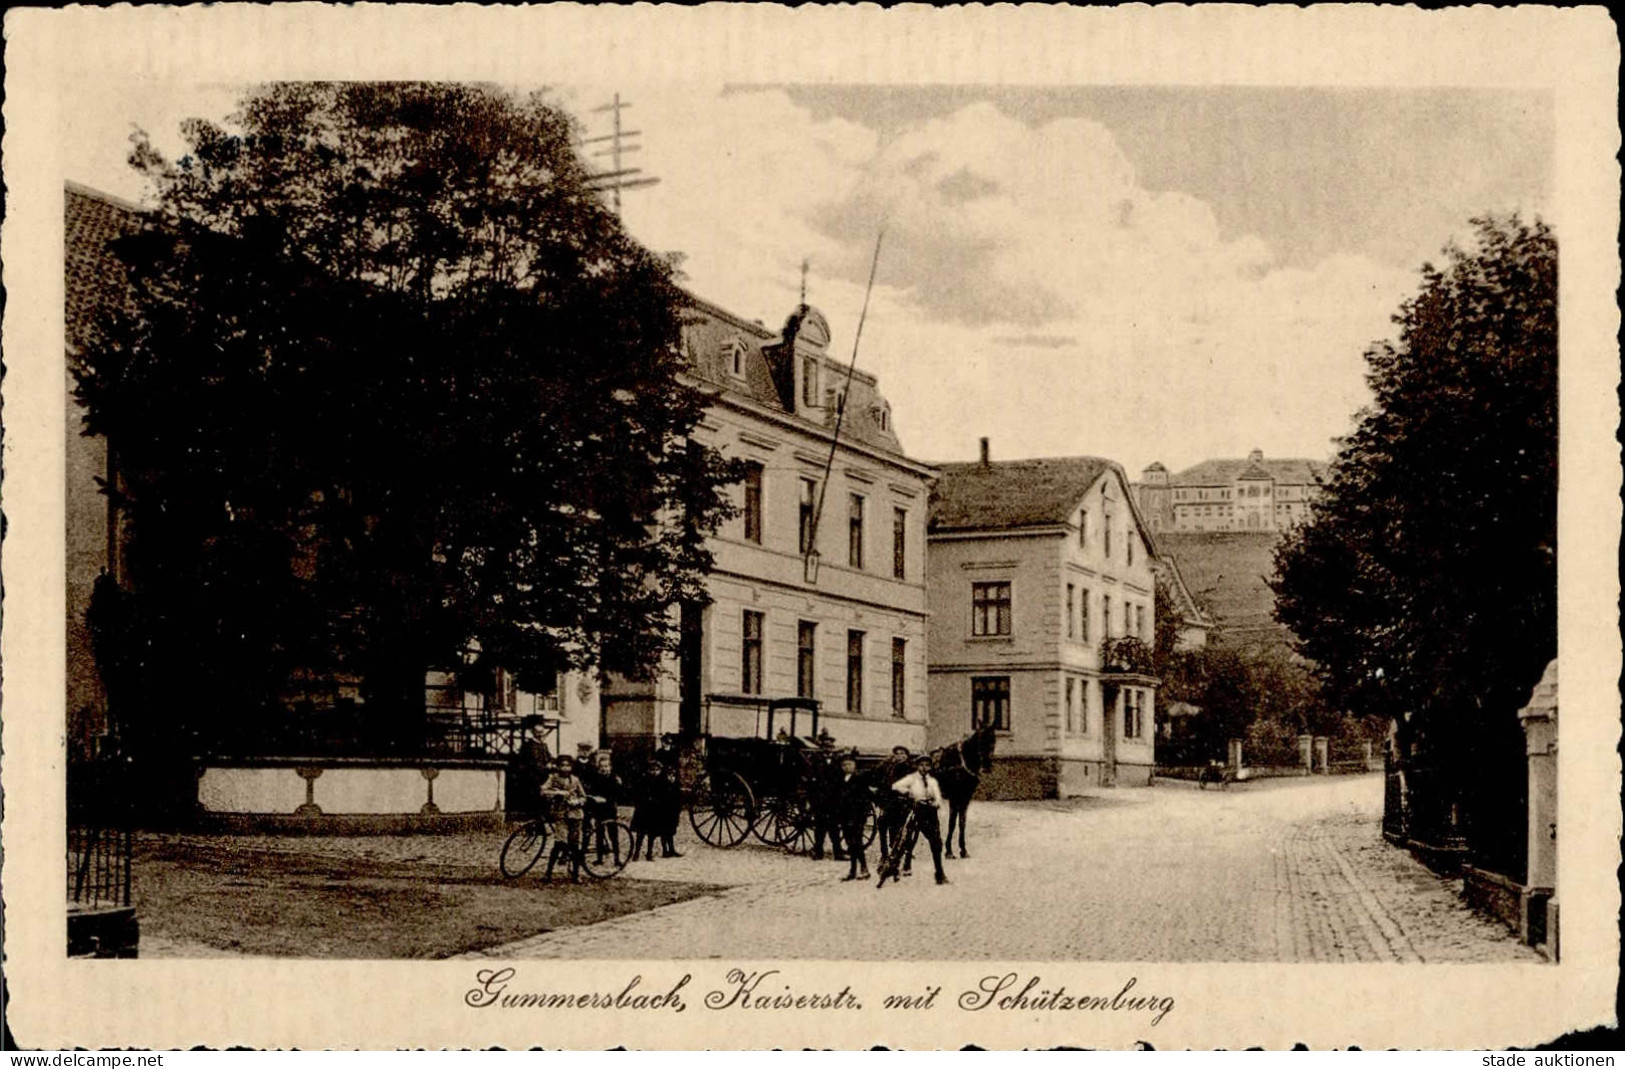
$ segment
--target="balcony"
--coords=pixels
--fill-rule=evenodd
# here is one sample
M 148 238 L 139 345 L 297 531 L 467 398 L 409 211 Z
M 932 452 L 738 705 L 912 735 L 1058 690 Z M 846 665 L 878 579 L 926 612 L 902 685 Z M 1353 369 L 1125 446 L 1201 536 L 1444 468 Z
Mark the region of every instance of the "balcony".
M 1131 636 L 1104 639 L 1100 648 L 1100 668 L 1103 673 L 1126 674 L 1145 676 L 1154 676 L 1154 662 L 1150 646 L 1138 638 Z

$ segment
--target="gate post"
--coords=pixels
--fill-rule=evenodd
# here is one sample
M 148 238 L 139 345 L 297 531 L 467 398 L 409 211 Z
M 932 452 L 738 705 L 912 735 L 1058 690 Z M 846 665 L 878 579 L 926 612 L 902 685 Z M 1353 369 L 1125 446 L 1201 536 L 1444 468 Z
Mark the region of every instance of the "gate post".
M 1300 765 L 1306 774 L 1313 772 L 1313 736 L 1308 734 L 1302 734 L 1297 737 L 1299 752 Z
M 1557 761 L 1558 673 L 1556 660 L 1549 663 L 1529 702 L 1518 714 L 1526 739 L 1527 779 L 1527 852 L 1526 889 L 1520 934 L 1529 945 L 1548 947 L 1556 959 L 1557 933 L 1556 855 L 1557 841 Z
M 1242 766 L 1243 756 L 1243 740 L 1239 738 L 1230 738 L 1227 744 L 1227 758 L 1228 766 L 1233 770 L 1239 771 Z

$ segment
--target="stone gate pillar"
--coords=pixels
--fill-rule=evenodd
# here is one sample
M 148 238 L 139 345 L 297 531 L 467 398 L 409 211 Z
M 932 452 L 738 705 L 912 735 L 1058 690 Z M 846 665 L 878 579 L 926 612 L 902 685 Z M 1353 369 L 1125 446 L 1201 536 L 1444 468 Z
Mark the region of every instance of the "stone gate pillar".
M 1297 737 L 1299 751 L 1300 763 L 1305 773 L 1313 773 L 1313 735 L 1303 734 Z
M 1557 935 L 1556 851 L 1557 847 L 1557 767 L 1558 668 L 1555 660 L 1548 664 L 1527 705 L 1518 713 L 1526 738 L 1528 804 L 1526 894 L 1520 933 L 1531 945 L 1544 946 L 1556 957 Z
M 1329 737 L 1314 737 L 1314 771 L 1324 774 L 1328 774 L 1330 770 L 1329 763 Z
M 1234 770 L 1238 770 L 1242 767 L 1243 755 L 1243 740 L 1238 738 L 1228 739 L 1227 756 L 1228 766 Z

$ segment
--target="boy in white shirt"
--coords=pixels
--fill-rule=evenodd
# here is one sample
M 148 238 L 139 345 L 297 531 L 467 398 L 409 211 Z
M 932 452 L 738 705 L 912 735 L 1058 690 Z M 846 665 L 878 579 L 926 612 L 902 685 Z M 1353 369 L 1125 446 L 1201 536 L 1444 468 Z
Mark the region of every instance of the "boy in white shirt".
M 920 754 L 915 760 L 915 771 L 894 783 L 891 790 L 907 799 L 913 807 L 917 832 L 924 835 L 930 845 L 937 884 L 949 883 L 943 867 L 939 809 L 943 800 L 939 784 L 931 772 L 932 762 L 928 754 Z M 912 842 L 905 847 L 912 849 Z

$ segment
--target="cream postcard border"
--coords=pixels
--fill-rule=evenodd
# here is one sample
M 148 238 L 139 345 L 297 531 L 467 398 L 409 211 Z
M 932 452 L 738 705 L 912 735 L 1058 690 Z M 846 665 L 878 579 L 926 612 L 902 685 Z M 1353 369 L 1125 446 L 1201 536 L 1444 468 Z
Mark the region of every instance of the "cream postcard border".
M 1182 8 L 780 8 L 772 6 L 495 8 L 294 5 L 8 11 L 5 21 L 4 428 L 3 825 L 6 960 L 11 1028 L 25 1046 L 483 1047 L 664 1048 L 1052 1046 L 1198 1048 L 1245 1046 L 1488 1047 L 1531 1044 L 1612 1020 L 1618 944 L 1619 724 L 1617 353 L 1618 214 L 1617 29 L 1602 9 Z M 1553 226 L 1561 244 L 1560 674 L 1564 709 L 1560 754 L 1562 962 L 1556 965 L 1442 966 L 788 961 L 769 964 L 800 990 L 855 988 L 869 995 L 863 1012 L 707 1011 L 701 1000 L 736 962 L 510 962 L 525 989 L 618 989 L 636 973 L 653 990 L 691 973 L 686 1012 L 512 1011 L 467 1005 L 481 963 L 270 960 L 74 961 L 64 960 L 63 198 L 60 131 L 73 120 L 65 89 L 92 87 L 111 101 L 131 82 L 219 83 L 261 79 L 421 78 L 602 83 L 614 67 L 642 84 L 735 83 L 1179 84 L 1401 87 L 1495 85 L 1551 89 L 1557 114 Z M 1173 995 L 1177 1007 L 1153 1028 L 1144 1019 L 957 1010 L 952 1000 L 987 975 L 1009 969 L 1081 990 L 1114 992 L 1131 976 L 1142 993 Z M 946 1005 L 926 1014 L 879 1010 L 879 994 L 920 989 L 940 983 Z

